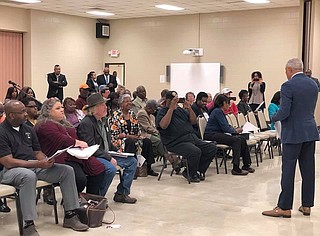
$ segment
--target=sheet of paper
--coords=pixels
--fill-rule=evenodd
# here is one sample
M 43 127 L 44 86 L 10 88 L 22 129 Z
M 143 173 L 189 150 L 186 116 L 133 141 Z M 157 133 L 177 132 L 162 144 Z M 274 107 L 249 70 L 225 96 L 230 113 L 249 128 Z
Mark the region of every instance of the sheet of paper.
M 121 157 L 125 158 L 129 156 L 133 156 L 136 154 L 132 153 L 128 153 L 124 152 L 121 153 L 113 151 L 108 151 L 108 152 L 111 156 L 120 157 Z
M 141 155 L 139 153 L 137 156 L 137 166 L 140 167 L 142 166 L 146 159 Z
M 48 157 L 47 156 L 47 160 L 49 160 L 58 156 L 72 147 L 73 146 L 70 146 L 66 148 L 61 150 L 57 150 L 52 156 Z
M 242 133 L 255 132 L 259 130 L 260 129 L 249 122 L 246 122 L 243 127 L 243 129 Z
M 79 148 L 71 148 L 66 151 L 70 154 L 70 155 L 75 157 L 79 159 L 87 159 L 91 156 L 98 150 L 99 146 L 98 143 L 97 145 L 93 145 L 89 147 L 83 149 Z
M 107 224 L 106 229 L 117 229 L 121 227 L 121 225 L 119 224 L 110 224 L 112 225 L 108 225 Z

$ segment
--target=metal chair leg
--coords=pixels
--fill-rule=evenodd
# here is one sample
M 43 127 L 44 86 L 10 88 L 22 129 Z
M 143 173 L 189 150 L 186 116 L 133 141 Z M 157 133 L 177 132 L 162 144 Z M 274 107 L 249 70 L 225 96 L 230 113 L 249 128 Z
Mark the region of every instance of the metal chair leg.
M 160 172 L 158 179 L 158 181 L 160 181 L 162 174 L 167 165 L 167 161 L 165 157 L 163 155 L 162 159 L 163 161 L 163 165 Z

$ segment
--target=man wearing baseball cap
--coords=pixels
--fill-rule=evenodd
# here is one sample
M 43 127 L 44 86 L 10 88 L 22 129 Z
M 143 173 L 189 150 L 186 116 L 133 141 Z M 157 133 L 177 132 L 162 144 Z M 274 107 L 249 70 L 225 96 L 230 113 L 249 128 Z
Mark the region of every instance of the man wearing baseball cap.
M 197 137 L 192 125 L 197 123 L 197 118 L 191 107 L 191 102 L 185 101 L 182 108 L 178 106 L 179 97 L 175 91 L 168 91 L 166 94 L 165 106 L 158 113 L 156 119 L 156 126 L 158 127 L 162 141 L 168 151 L 181 155 L 187 159 L 190 178 L 190 182 L 200 182 L 200 180 L 205 180 L 205 173 L 216 153 L 216 147 L 214 143 L 205 142 Z M 186 169 L 181 174 L 186 178 L 188 177 Z
M 80 110 L 82 110 L 83 107 L 87 105 L 87 104 L 86 100 L 89 94 L 89 86 L 86 84 L 81 84 L 79 87 L 79 93 L 80 93 L 78 97 L 78 98 L 75 103 L 76 103 L 76 108 Z

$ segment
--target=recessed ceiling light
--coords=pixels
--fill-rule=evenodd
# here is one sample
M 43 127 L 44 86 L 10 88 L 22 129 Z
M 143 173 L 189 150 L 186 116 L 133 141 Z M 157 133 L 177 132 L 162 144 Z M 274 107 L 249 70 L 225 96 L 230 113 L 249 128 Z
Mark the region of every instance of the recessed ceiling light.
M 10 0 L 14 2 L 25 3 L 31 4 L 32 3 L 39 3 L 42 1 L 40 0 Z
M 166 10 L 177 11 L 184 10 L 184 8 L 179 7 L 171 5 L 162 4 L 160 5 L 156 5 L 155 7 Z
M 101 11 L 93 10 L 94 11 L 90 11 L 86 12 L 86 13 L 99 16 L 112 16 L 116 14 Z
M 269 3 L 271 2 L 268 0 L 245 0 L 243 1 L 256 4 Z

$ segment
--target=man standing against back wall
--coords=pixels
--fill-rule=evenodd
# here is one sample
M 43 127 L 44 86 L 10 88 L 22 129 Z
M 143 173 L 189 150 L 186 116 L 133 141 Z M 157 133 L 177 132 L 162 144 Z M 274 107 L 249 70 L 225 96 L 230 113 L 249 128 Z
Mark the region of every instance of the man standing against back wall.
M 109 88 L 110 92 L 115 92 L 115 87 L 116 89 L 117 85 L 116 77 L 110 74 L 109 73 L 109 68 L 110 67 L 106 66 L 103 71 L 104 73 L 100 75 L 97 76 L 97 80 L 98 86 L 103 85 L 107 85 Z
M 266 216 L 290 218 L 293 202 L 295 173 L 297 159 L 298 161 L 302 179 L 302 187 L 301 191 L 302 195 L 301 204 L 299 211 L 306 216 L 310 215 L 311 209 L 314 205 L 315 179 L 315 141 L 319 140 L 319 136 L 314 116 L 315 107 L 317 102 L 318 94 L 318 89 L 316 83 L 306 76 L 303 72 L 303 62 L 297 58 L 293 58 L 288 61 L 286 65 L 285 72 L 288 79 L 281 87 L 281 101 L 279 111 L 271 117 L 271 122 L 281 121 L 282 129 L 281 136 L 281 140 L 283 144 L 282 167 L 281 186 L 282 190 L 279 197 L 277 206 L 273 210 L 261 212 Z
M 63 87 L 67 86 L 67 81 L 65 75 L 61 74 L 61 69 L 60 65 L 55 65 L 54 68 L 54 72 L 52 73 L 47 74 L 47 81 L 49 85 L 47 96 L 47 98 L 56 97 L 62 102 L 63 100 Z

